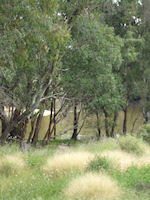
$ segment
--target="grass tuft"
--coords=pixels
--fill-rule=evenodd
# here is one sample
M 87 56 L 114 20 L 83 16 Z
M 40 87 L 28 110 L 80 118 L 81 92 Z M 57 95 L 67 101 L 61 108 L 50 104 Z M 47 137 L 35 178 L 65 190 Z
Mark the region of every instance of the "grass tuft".
M 128 152 L 129 153 L 134 153 L 136 155 L 143 155 L 145 151 L 145 144 L 141 139 L 134 137 L 130 135 L 126 135 L 128 136 L 124 136 L 118 139 L 119 144 L 121 149 L 124 151 Z
M 9 175 L 16 174 L 20 172 L 22 172 L 23 169 L 25 169 L 26 165 L 25 161 L 21 155 L 22 154 L 15 154 L 13 155 L 7 155 L 3 156 L 3 157 L 0 162 L 0 174 L 8 176 Z
M 119 167 L 121 171 L 126 171 L 129 167 L 133 166 L 137 166 L 140 167 L 150 165 L 150 158 L 148 154 L 146 153 L 141 157 L 137 157 L 136 155 L 130 154 L 126 152 L 124 152 L 120 150 L 116 150 L 114 151 L 106 151 L 101 154 L 101 156 L 104 156 L 110 159 L 112 162 L 114 166 L 115 167 Z
M 94 155 L 92 153 L 81 151 L 83 152 L 68 152 L 59 154 L 55 154 L 54 157 L 53 157 L 49 159 L 48 160 L 46 164 L 43 168 L 43 169 L 52 174 L 52 173 L 59 174 L 64 173 L 69 171 L 70 172 L 76 170 L 78 170 L 83 171 L 87 166 L 89 162 L 93 159 L 94 159 Z
M 116 150 L 114 151 L 106 151 L 102 153 L 102 156 L 108 157 L 111 161 L 112 159 L 112 162 L 115 167 L 116 164 L 116 167 L 120 167 L 120 170 L 123 171 L 124 171 L 129 167 L 133 165 L 136 165 L 137 163 L 137 157 L 128 153 L 124 152 L 120 150 Z
M 112 178 L 105 174 L 89 173 L 75 179 L 69 184 L 67 189 L 65 191 L 66 196 L 72 199 L 76 199 L 95 200 L 101 199 L 104 200 L 115 200 L 120 199 L 121 194 L 121 190 L 118 186 L 117 184 Z

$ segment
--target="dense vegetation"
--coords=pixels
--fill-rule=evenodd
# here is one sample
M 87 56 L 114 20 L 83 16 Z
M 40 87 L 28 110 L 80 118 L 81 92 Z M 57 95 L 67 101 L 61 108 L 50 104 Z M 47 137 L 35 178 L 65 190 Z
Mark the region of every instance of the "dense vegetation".
M 150 10 L 150 0 L 0 0 L 0 128 L 0 200 L 65 200 L 150 200 L 150 126 L 149 121 L 150 113 Z M 138 115 L 133 122 L 130 135 L 127 126 L 129 111 L 133 105 L 137 106 L 139 114 L 143 115 L 140 129 L 134 135 L 135 125 L 138 121 Z M 79 134 L 84 126 L 87 119 L 95 122 L 96 135 L 92 129 L 93 140 L 84 139 L 77 141 Z M 49 111 L 48 128 L 41 137 L 40 133 L 41 125 L 45 110 Z M 55 132 L 64 118 L 69 125 L 69 129 L 63 124 L 60 136 Z M 123 113 L 123 123 L 120 132 L 116 131 L 117 124 L 120 119 L 120 113 Z M 61 136 L 67 133 L 69 130 L 72 134 L 69 139 L 62 140 Z
M 73 130 L 72 139 L 76 140 L 86 117 L 96 115 L 97 124 L 97 130 L 99 137 L 101 137 L 102 121 L 104 121 L 105 133 L 107 137 L 114 137 L 115 133 L 114 130 L 117 123 L 117 118 L 120 111 L 124 111 L 124 120 L 122 129 L 122 133 L 126 135 L 127 129 L 127 115 L 129 106 L 133 104 L 137 103 L 141 111 L 146 123 L 148 119 L 147 115 L 149 108 L 150 59 L 149 55 L 150 49 L 150 24 L 149 0 L 124 0 L 120 1 L 102 0 L 45 0 L 41 1 L 35 0 L 6 0 L 0 2 L 0 108 L 0 117 L 2 128 L 0 140 L 2 145 L 11 137 L 16 138 L 22 141 L 26 138 L 28 143 L 37 144 L 41 122 L 45 108 L 50 111 L 50 117 L 48 130 L 43 137 L 43 144 L 49 143 L 50 139 L 56 137 L 56 126 L 67 114 L 70 109 L 74 110 Z M 26 129 L 30 119 L 31 123 L 31 131 L 27 139 L 26 137 Z M 80 128 L 78 123 L 82 113 L 83 123 Z M 38 112 L 34 113 L 37 108 Z
M 78 142 L 70 144 L 70 140 L 61 141 L 55 140 L 50 145 L 43 148 L 30 148 L 28 152 L 22 152 L 17 144 L 1 146 L 0 153 L 0 200 L 23 200 L 27 199 L 42 200 L 59 200 L 63 199 L 70 200 L 144 200 L 150 200 L 150 195 L 149 191 L 150 185 L 150 159 L 149 155 L 150 151 L 150 147 L 141 140 L 130 136 L 122 137 L 121 143 L 119 140 L 109 138 L 100 142 L 90 143 L 82 143 Z M 122 144 L 130 143 L 129 154 L 126 149 L 122 149 Z

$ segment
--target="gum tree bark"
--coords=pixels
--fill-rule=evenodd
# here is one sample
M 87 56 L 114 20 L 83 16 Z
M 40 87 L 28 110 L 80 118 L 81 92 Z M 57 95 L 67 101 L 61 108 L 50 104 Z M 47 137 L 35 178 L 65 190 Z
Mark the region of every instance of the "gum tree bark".
M 74 109 L 74 117 L 73 126 L 74 128 L 73 133 L 71 139 L 72 139 L 76 141 L 77 140 L 78 130 L 78 121 L 77 117 L 78 119 L 77 114 L 77 105 L 75 102 Z
M 101 129 L 100 124 L 99 113 L 96 111 L 97 125 L 98 136 L 100 139 L 101 135 Z
M 33 146 L 36 146 L 38 140 L 39 132 L 41 127 L 42 117 L 43 119 L 44 110 L 43 112 L 39 114 L 37 120 L 35 129 L 34 134 L 32 140 L 32 142 L 31 142 Z
M 46 133 L 44 137 L 42 142 L 44 146 L 45 142 L 45 140 L 47 144 L 50 140 L 50 136 L 51 138 L 52 133 L 51 129 L 53 121 L 53 100 L 51 103 L 50 114 L 49 125 Z M 47 142 L 46 140 L 47 138 Z
M 123 109 L 124 115 L 123 128 L 123 134 L 126 135 L 127 131 L 127 119 L 128 107 L 126 106 L 124 110 Z

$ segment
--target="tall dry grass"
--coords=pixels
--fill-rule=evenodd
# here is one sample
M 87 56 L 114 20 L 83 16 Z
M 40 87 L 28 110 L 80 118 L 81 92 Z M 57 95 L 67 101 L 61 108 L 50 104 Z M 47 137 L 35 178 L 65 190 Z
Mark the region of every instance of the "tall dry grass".
M 6 175 L 19 173 L 20 172 L 24 169 L 25 169 L 26 165 L 26 163 L 21 154 L 17 153 L 18 154 L 8 155 L 4 155 L 0 161 L 0 174 Z
M 148 145 L 147 143 L 146 143 L 142 140 L 136 137 L 129 135 L 125 136 L 123 136 L 118 139 L 118 141 L 120 148 L 124 151 L 128 153 L 132 153 L 136 155 L 140 156 L 144 154 L 146 149 Z
M 143 154 L 144 155 L 140 157 L 132 154 L 130 154 L 126 152 L 124 152 L 120 150 L 116 150 L 114 151 L 106 151 L 101 154 L 101 156 L 105 156 L 106 158 L 108 157 L 112 162 L 115 168 L 116 167 L 120 168 L 121 171 L 125 171 L 128 168 L 132 166 L 136 166 L 141 167 L 145 165 L 150 165 L 150 155 L 149 157 L 150 153 L 148 156 L 148 150 L 147 153 Z
M 112 178 L 105 174 L 89 173 L 75 179 L 70 183 L 69 184 L 67 189 L 66 187 L 65 193 L 68 198 L 74 199 L 78 199 L 82 198 L 86 200 L 115 200 L 120 199 L 122 193 L 120 188 L 119 188 L 117 184 Z
M 108 157 L 111 161 L 112 159 L 112 162 L 115 168 L 116 167 L 120 168 L 120 170 L 124 171 L 129 167 L 133 165 L 136 165 L 137 161 L 137 157 L 131 154 L 124 152 L 120 150 L 117 150 L 113 151 L 106 151 L 101 154 L 101 156 L 103 156 L 107 158 Z
M 94 154 L 88 152 L 80 151 L 78 152 L 67 152 L 59 154 L 57 152 L 54 156 L 54 157 L 48 159 L 46 164 L 43 168 L 43 169 L 52 174 L 53 173 L 59 174 L 64 173 L 70 171 L 78 170 L 83 171 L 87 166 L 89 162 L 93 159 L 94 159 Z

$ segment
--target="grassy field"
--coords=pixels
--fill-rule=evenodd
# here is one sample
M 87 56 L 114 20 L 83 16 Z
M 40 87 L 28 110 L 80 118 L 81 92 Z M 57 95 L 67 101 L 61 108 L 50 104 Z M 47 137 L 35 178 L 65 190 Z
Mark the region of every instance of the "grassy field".
M 17 144 L 10 144 L 0 148 L 0 200 L 63 200 L 61 199 L 70 200 L 150 200 L 150 146 L 139 139 L 129 136 L 115 139 L 107 139 L 97 142 L 93 142 L 83 143 L 79 142 L 75 143 L 65 140 L 57 140 L 51 143 L 50 145 L 43 148 L 39 146 L 38 149 L 30 148 L 28 152 L 22 152 Z

